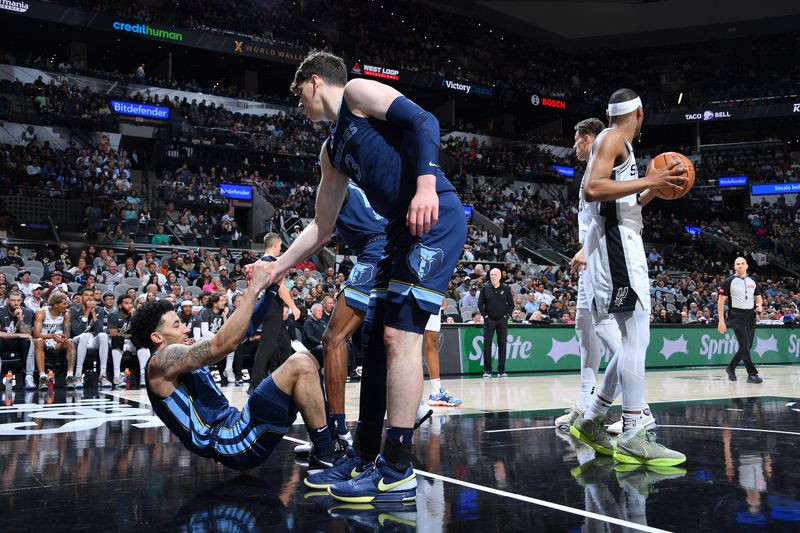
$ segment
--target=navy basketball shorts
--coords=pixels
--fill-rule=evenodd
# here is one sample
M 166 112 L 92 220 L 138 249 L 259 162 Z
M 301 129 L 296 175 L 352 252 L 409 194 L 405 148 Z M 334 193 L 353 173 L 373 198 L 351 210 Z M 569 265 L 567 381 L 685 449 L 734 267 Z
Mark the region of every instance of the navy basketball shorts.
M 294 423 L 297 415 L 297 410 L 293 398 L 278 388 L 270 375 L 259 384 L 248 400 L 243 409 L 212 429 L 211 434 L 215 459 L 226 467 L 238 470 L 245 470 L 259 466 L 266 460 Z
M 405 213 L 390 222 L 387 228 L 388 240 L 386 246 L 386 255 L 380 260 L 375 286 L 370 297 L 387 300 L 385 325 L 398 329 L 423 334 L 431 314 L 439 314 L 446 288 L 462 255 L 467 233 L 467 223 L 462 204 L 454 191 L 439 195 L 439 222 L 431 228 L 430 232 L 421 237 L 412 236 L 406 224 Z
M 376 236 L 369 240 L 357 256 L 357 262 L 352 269 L 347 279 L 336 296 L 343 295 L 349 307 L 367 313 L 370 295 L 374 287 L 379 263 L 385 253 L 386 241 L 386 236 Z

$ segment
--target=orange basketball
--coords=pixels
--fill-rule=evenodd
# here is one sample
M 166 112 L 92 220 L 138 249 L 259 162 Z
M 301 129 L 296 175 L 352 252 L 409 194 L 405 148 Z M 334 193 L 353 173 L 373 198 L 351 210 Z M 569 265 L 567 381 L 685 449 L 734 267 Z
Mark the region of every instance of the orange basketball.
M 656 156 L 652 161 L 651 165 L 656 169 L 662 169 L 677 161 L 687 170 L 681 175 L 688 178 L 681 189 L 669 188 L 656 189 L 656 195 L 660 198 L 671 200 L 680 198 L 687 194 L 694 184 L 695 178 L 695 170 L 691 161 L 685 156 L 677 152 L 666 152 Z

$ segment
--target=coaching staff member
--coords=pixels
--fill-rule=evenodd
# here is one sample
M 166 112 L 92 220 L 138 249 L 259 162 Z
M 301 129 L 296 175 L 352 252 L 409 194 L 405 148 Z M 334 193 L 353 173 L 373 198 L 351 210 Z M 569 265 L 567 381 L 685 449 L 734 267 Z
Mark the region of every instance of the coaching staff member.
M 507 374 L 505 368 L 508 319 L 514 309 L 514 301 L 509 286 L 500 283 L 501 271 L 494 267 L 490 272 L 490 283 L 483 286 L 479 294 L 478 309 L 484 318 L 484 348 L 483 352 L 484 370 L 483 378 L 490 378 L 492 370 L 492 339 L 495 332 L 497 333 L 498 357 L 498 377 L 506 378 Z
M 747 383 L 761 383 L 762 379 L 758 375 L 757 370 L 751 359 L 751 350 L 755 332 L 756 316 L 762 311 L 762 298 L 761 291 L 756 281 L 751 277 L 747 275 L 748 264 L 744 257 L 737 257 L 734 263 L 735 275 L 729 276 L 723 283 L 719 289 L 719 299 L 718 303 L 719 317 L 718 331 L 724 335 L 727 330 L 724 309 L 725 302 L 730 298 L 729 314 L 730 322 L 739 345 L 739 349 L 726 369 L 729 380 L 736 381 L 735 369 L 739 362 L 743 361 L 748 374 Z

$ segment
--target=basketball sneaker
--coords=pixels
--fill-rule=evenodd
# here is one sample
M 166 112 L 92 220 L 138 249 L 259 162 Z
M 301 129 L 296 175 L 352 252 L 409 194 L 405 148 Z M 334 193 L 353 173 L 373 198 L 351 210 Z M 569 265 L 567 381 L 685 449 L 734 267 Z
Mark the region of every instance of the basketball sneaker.
M 36 385 L 32 374 L 26 374 L 25 379 L 25 390 L 28 391 L 36 390 Z
M 565 410 L 565 414 L 555 419 L 554 423 L 556 427 L 565 427 L 571 426 L 573 422 L 577 419 L 578 415 L 585 413 L 586 408 L 577 404 L 576 404 L 570 408 Z
M 75 389 L 76 387 L 76 380 L 75 376 L 67 376 L 66 379 L 66 389 Z
M 106 377 L 108 376 L 103 375 L 100 380 L 100 384 L 102 388 L 111 388 L 112 386 L 112 382 Z
M 648 404 L 645 404 L 642 413 L 642 427 L 648 429 L 653 429 L 656 425 L 656 421 Z M 608 433 L 617 435 L 622 433 L 623 429 L 623 422 L 622 419 L 608 426 L 607 431 Z
M 462 401 L 451 396 L 445 388 L 441 387 L 437 394 L 431 394 L 428 399 L 428 405 L 433 406 L 456 407 L 461 405 Z
M 348 446 L 346 452 L 331 467 L 321 470 L 309 471 L 303 483 L 310 488 L 320 490 L 327 490 L 332 484 L 348 481 L 358 476 L 371 467 L 372 463 L 367 462 L 360 458 L 352 446 Z
M 491 372 L 484 372 L 483 374 L 483 378 L 486 379 L 490 379 L 492 376 Z
M 313 446 L 310 442 L 308 443 L 299 445 L 294 448 L 295 455 L 300 456 L 308 456 L 313 450 Z M 347 445 L 352 446 L 353 442 L 352 434 L 348 431 L 347 433 L 338 435 L 338 439 L 346 442 Z
M 610 456 L 614 454 L 614 447 L 612 439 L 605 430 L 602 424 L 603 420 L 601 416 L 593 420 L 584 418 L 584 414 L 579 414 L 578 416 L 570 427 L 570 433 L 579 440 L 593 448 L 597 452 L 601 454 Z
M 48 381 L 47 377 L 44 373 L 40 373 L 38 385 L 38 389 L 41 390 L 46 390 L 48 387 Z
M 500 372 L 499 374 L 498 372 L 498 377 L 503 379 L 508 378 L 508 374 L 505 372 Z
M 128 384 L 124 374 L 120 374 L 115 378 L 114 383 L 114 388 L 119 389 L 127 389 Z
M 83 380 L 81 376 L 75 376 L 74 379 L 74 384 L 76 389 L 83 389 L 84 385 Z
M 619 437 L 615 442 L 613 456 L 616 460 L 622 463 L 641 464 L 664 467 L 675 466 L 686 462 L 686 456 L 679 452 L 672 450 L 657 442 L 654 433 L 643 428 L 634 435 L 628 438 Z
M 235 383 L 236 379 L 235 375 L 232 369 L 226 368 L 223 374 L 228 384 L 232 384 Z
M 417 483 L 415 472 L 410 466 L 403 472 L 398 472 L 388 465 L 381 455 L 378 455 L 373 467 L 366 470 L 359 476 L 349 480 L 332 484 L 328 489 L 329 493 L 338 500 L 350 503 L 360 503 L 409 502 L 415 500 Z

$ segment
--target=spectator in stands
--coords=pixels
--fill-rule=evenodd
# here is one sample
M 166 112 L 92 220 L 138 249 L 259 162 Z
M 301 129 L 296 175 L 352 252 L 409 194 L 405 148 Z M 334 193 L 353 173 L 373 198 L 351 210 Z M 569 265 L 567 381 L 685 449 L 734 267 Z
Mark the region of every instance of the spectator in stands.
M 506 263 L 510 263 L 515 264 L 520 263 L 520 259 L 516 252 L 516 248 L 512 246 L 505 255 L 504 259 Z
M 165 233 L 165 228 L 162 224 L 158 224 L 156 233 L 152 235 L 151 242 L 153 244 L 165 245 L 171 243 L 171 236 Z
M 471 320 L 466 323 L 471 324 L 478 324 L 482 325 L 484 322 L 483 317 L 480 312 L 476 310 L 471 315 Z
M 31 272 L 27 270 L 23 270 L 19 273 L 18 282 L 18 288 L 23 294 L 25 298 L 31 296 L 32 292 L 32 284 L 30 280 L 31 276 Z
M 308 318 L 303 325 L 303 331 L 306 342 L 304 343 L 309 349 L 313 349 L 321 345 L 323 335 L 328 324 L 322 320 L 324 312 L 323 305 L 316 303 L 311 306 Z
M 17 248 L 13 247 L 9 247 L 7 250 L 6 256 L 0 259 L 0 266 L 14 266 L 19 269 L 22 269 L 24 266 L 24 262 L 21 257 L 18 256 L 19 252 Z
M 477 291 L 478 286 L 474 284 L 470 285 L 468 293 L 463 296 L 460 301 L 459 305 L 461 309 L 468 308 L 478 308 L 479 297 Z
M 31 285 L 31 295 L 25 298 L 24 303 L 25 307 L 34 311 L 39 311 L 43 303 L 43 290 L 41 285 L 37 283 Z
M 526 315 L 524 311 L 520 309 L 515 309 L 512 313 L 509 320 L 509 324 L 529 324 L 529 321 L 526 320 Z
M 116 262 L 110 257 L 107 257 L 105 264 L 105 270 L 100 275 L 101 282 L 107 286 L 107 289 L 113 291 L 115 287 L 121 283 L 124 279 L 123 274 L 118 271 Z
M 162 273 L 158 271 L 158 265 L 154 262 L 149 262 L 147 265 L 147 271 L 142 278 L 141 285 L 144 286 L 155 285 L 159 288 L 163 287 L 166 282 L 166 277 Z

